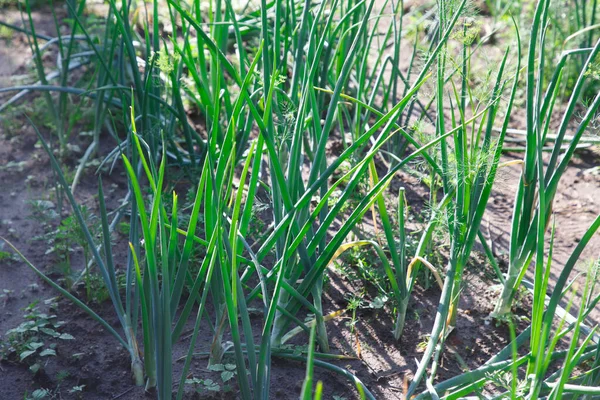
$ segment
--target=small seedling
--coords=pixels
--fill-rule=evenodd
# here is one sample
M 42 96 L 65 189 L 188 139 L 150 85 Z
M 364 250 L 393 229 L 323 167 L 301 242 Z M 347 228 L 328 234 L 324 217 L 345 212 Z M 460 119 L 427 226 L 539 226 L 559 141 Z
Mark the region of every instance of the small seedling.
M 24 322 L 17 327 L 7 331 L 4 339 L 0 344 L 0 359 L 16 362 L 28 364 L 32 372 L 35 373 L 41 368 L 43 359 L 46 357 L 56 356 L 57 343 L 52 340 L 60 340 L 65 341 L 75 339 L 70 333 L 61 332 L 64 322 L 58 321 L 56 315 L 50 315 L 39 311 L 36 302 L 25 308 Z
M 70 373 L 66 370 L 60 370 L 56 375 L 56 379 L 59 383 L 63 381 L 69 377 L 70 375 Z
M 358 322 L 356 315 L 358 308 L 362 307 L 363 301 L 361 295 L 351 295 L 348 299 L 347 309 L 352 312 L 351 321 L 347 322 L 347 326 L 349 327 L 352 334 L 354 333 L 356 323 Z
M 120 234 L 124 236 L 128 236 L 130 231 L 130 225 L 128 222 L 122 221 L 124 222 L 120 222 L 117 226 L 117 230 Z
M 223 383 L 227 382 L 234 378 L 236 374 L 236 364 L 213 364 L 208 367 L 209 370 L 217 372 L 221 372 L 220 376 Z
M 56 210 L 56 205 L 52 201 L 46 200 L 32 200 L 27 202 L 31 210 L 31 215 L 30 219 L 42 224 L 46 228 L 54 221 L 60 217 Z
M 189 378 L 191 379 L 186 379 L 185 383 L 188 384 L 193 385 L 196 391 L 200 392 L 205 391 L 217 392 L 221 390 L 221 388 L 219 384 L 210 379 Z
M 43 389 L 39 389 L 35 390 L 29 395 L 26 393 L 24 397 L 25 400 L 36 400 L 49 399 L 54 397 L 54 395 L 52 391 L 51 390 L 42 388 Z
M 79 386 L 74 386 L 70 389 L 68 391 L 69 394 L 73 394 L 79 397 L 81 397 L 83 392 L 86 385 L 77 385 Z

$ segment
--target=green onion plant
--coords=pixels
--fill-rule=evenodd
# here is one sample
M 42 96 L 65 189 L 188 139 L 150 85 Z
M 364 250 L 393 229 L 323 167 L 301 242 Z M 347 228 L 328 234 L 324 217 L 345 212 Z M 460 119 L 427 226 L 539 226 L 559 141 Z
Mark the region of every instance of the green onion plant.
M 441 284 L 440 302 L 430 339 L 406 396 L 455 398 L 479 391 L 501 373 L 528 374 L 527 385 L 506 387 L 507 394 L 560 398 L 569 392 L 595 396 L 599 382 L 596 332 L 584 322 L 598 300 L 592 278 L 588 278 L 576 318 L 558 305 L 571 288 L 570 273 L 600 222 L 597 218 L 575 250 L 548 300 L 550 260 L 545 254 L 545 238 L 558 183 L 600 103 L 596 95 L 572 136 L 566 136 L 600 46 L 600 42 L 564 52 L 550 81 L 544 82 L 546 28 L 549 21 L 549 0 L 538 1 L 525 62 L 527 119 L 526 148 L 513 214 L 509 265 L 495 316 L 508 315 L 518 286 L 528 284 L 534 297 L 530 328 L 514 337 L 513 343 L 480 367 L 443 382 L 434 381 L 446 338 L 454 327 L 465 274 L 475 242 L 483 238 L 480 227 L 495 181 L 521 76 L 521 42 L 517 28 L 515 52 L 507 51 L 487 78 L 491 83 L 485 96 L 473 88 L 472 64 L 483 41 L 474 42 L 468 1 L 439 0 L 429 11 L 424 5 L 407 10 L 403 1 L 347 0 L 262 1 L 241 7 L 229 0 L 216 0 L 208 3 L 154 0 L 139 7 L 133 2 L 109 0 L 102 30 L 88 21 L 86 0 L 67 1 L 70 33 L 51 38 L 36 32 L 29 2 L 25 3 L 26 33 L 32 47 L 37 83 L 0 89 L 0 93 L 18 92 L 0 107 L 0 112 L 27 93 L 41 93 L 55 118 L 59 148 L 33 125 L 50 161 L 59 186 L 83 230 L 93 260 L 81 272 L 99 271 L 119 322 L 116 328 L 18 253 L 41 278 L 96 319 L 129 352 L 135 383 L 155 392 L 159 400 L 182 399 L 194 356 L 206 355 L 210 364 L 221 364 L 225 355 L 235 358 L 238 395 L 244 400 L 269 399 L 273 356 L 308 364 L 301 399 L 321 398 L 323 386 L 319 381 L 313 396 L 316 366 L 340 374 L 354 385 L 361 399 L 375 397 L 359 378 L 332 362 L 342 357 L 331 353 L 326 321 L 341 311 L 326 315 L 323 300 L 328 267 L 346 248 L 371 245 L 380 259 L 391 289 L 395 339 L 401 339 L 411 296 L 424 265 Z M 429 182 L 431 210 L 414 253 L 407 244 L 409 211 L 404 187 L 391 207 L 387 199 L 392 181 L 418 161 L 424 163 Z M 92 138 L 70 182 L 65 172 L 69 138 L 68 106 L 77 100 L 78 107 L 93 107 Z M 98 156 L 98 211 L 103 232 L 96 238 L 87 229 L 76 195 L 77 184 L 86 178 L 88 161 Z M 586 59 L 555 135 L 550 123 L 568 63 L 578 56 Z M 128 189 L 119 208 L 107 210 L 101 178 L 115 169 L 125 171 Z M 129 218 L 129 250 L 123 271 L 118 270 L 112 232 L 123 218 Z M 449 238 L 450 250 L 445 269 L 430 264 L 428 254 L 440 229 Z M 369 211 L 382 227 L 384 240 L 350 239 Z M 180 375 L 175 377 L 173 351 L 191 325 Z M 270 216 L 260 235 L 251 234 L 253 217 L 264 202 Z M 308 351 L 291 352 L 284 345 L 301 331 L 309 338 Z M 187 200 L 172 189 L 179 176 L 185 176 L 194 190 Z M 54 48 L 59 70 L 49 72 L 43 55 Z M 435 127 L 429 138 L 411 127 L 427 120 Z M 90 73 L 86 82 L 74 78 L 73 70 L 82 68 Z M 577 376 L 577 366 L 589 361 L 595 369 Z M 547 164 L 542 152 L 549 137 L 554 142 Z M 535 259 L 534 282 L 529 284 L 524 276 Z M 250 309 L 260 309 L 260 324 L 253 320 Z M 202 323 L 209 327 L 210 337 L 200 336 Z M 582 16 L 582 30 L 596 17 Z M 558 373 L 550 367 L 559 360 L 564 363 Z M 553 331 L 555 311 L 563 317 Z M 408 60 L 408 70 L 400 71 L 400 60 Z M 422 21 L 438 16 L 424 30 Z M 557 346 L 570 335 L 567 348 Z
M 523 161 L 523 169 L 516 193 L 512 219 L 508 270 L 505 277 L 501 294 L 496 305 L 493 315 L 499 317 L 507 315 L 510 311 L 514 297 L 536 253 L 536 247 L 542 236 L 546 226 L 538 226 L 542 218 L 548 224 L 554 198 L 558 189 L 558 185 L 583 135 L 595 116 L 600 104 L 600 97 L 596 96 L 589 104 L 582 118 L 578 119 L 576 127 L 570 140 L 566 141 L 565 136 L 576 113 L 584 85 L 589 78 L 588 72 L 600 49 L 600 41 L 594 47 L 565 52 L 561 57 L 549 83 L 544 82 L 542 72 L 546 61 L 545 42 L 545 27 L 548 21 L 549 1 L 540 1 L 537 5 L 532 26 L 526 66 L 526 108 L 527 118 L 526 149 Z M 586 60 L 563 112 L 559 127 L 553 128 L 550 123 L 551 118 L 559 109 L 556 101 L 563 76 L 563 71 L 572 55 L 585 54 Z M 557 132 L 547 164 L 542 151 L 547 137 L 553 131 Z M 542 178 L 545 183 L 540 186 L 535 183 Z

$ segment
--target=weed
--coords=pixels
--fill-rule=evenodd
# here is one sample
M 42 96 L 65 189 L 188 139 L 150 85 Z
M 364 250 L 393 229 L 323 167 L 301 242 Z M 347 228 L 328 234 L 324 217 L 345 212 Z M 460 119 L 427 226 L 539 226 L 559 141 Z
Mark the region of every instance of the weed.
M 43 388 L 41 389 L 37 389 L 33 391 L 30 396 L 27 392 L 26 392 L 24 396 L 24 400 L 34 400 L 51 399 L 55 398 L 55 395 L 53 391 L 49 389 L 45 389 Z
M 58 345 L 55 341 L 69 341 L 75 338 L 68 333 L 64 332 L 63 326 L 65 322 L 57 320 L 57 316 L 40 312 L 36 303 L 31 304 L 24 309 L 25 313 L 24 317 L 25 321 L 18 326 L 7 331 L 4 338 L 0 344 L 0 359 L 27 364 L 31 372 L 35 374 L 44 366 L 44 358 L 56 356 L 56 350 Z
M 357 310 L 361 307 L 363 303 L 362 296 L 355 295 L 351 295 L 347 300 L 348 302 L 347 306 L 347 310 L 351 312 L 352 314 L 351 320 L 346 324 L 350 329 L 351 334 L 354 334 L 355 326 L 358 321 L 356 316 Z
M 31 215 L 30 219 L 34 220 L 40 223 L 43 227 L 47 228 L 60 216 L 56 210 L 56 205 L 52 202 L 48 200 L 29 200 L 28 204 L 31 210 Z
M 122 221 L 124 222 L 120 222 L 117 226 L 117 230 L 120 234 L 124 236 L 128 236 L 130 231 L 130 225 L 128 222 Z
M 191 385 L 199 392 L 207 391 L 212 392 L 217 392 L 221 391 L 221 387 L 218 383 L 211 379 L 188 378 L 185 382 L 186 384 Z

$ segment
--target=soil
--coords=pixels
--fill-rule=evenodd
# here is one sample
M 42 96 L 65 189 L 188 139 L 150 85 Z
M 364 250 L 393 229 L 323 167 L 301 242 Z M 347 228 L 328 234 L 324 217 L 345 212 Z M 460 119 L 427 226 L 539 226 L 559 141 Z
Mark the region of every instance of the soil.
M 65 324 L 59 331 L 73 335 L 74 341 L 47 339 L 47 343 L 56 343 L 56 356 L 45 358 L 41 369 L 35 374 L 30 371 L 28 363 L 21 363 L 13 357 L 0 361 L 0 399 L 17 400 L 39 388 L 50 389 L 57 399 L 147 399 L 155 396 L 133 385 L 128 355 L 111 335 L 85 313 L 64 299 L 58 299 L 55 306 L 45 306 L 44 301 L 58 294 L 38 278 L 21 260 L 3 259 L 0 263 L 0 288 L 8 294 L 0 304 L 0 340 L 5 339 L 5 332 L 23 322 L 24 308 L 38 300 L 40 310 L 57 315 Z M 360 307 L 357 311 L 353 333 L 349 325 L 351 313 L 345 313 L 327 324 L 333 353 L 359 358 L 333 362 L 357 375 L 378 399 L 400 399 L 404 388 L 411 379 L 433 323 L 440 294 L 440 289 L 433 284 L 430 288 L 417 287 L 411 300 L 404 335 L 397 343 L 392 336 L 393 320 L 387 308 Z M 48 230 L 33 211 L 31 201 L 52 199 L 53 179 L 47 156 L 36 144 L 36 134 L 22 117 L 17 117 L 17 131 L 7 130 L 0 113 L 0 196 L 0 235 L 8 239 L 38 267 L 55 278 L 61 277 L 54 271 L 55 257 L 47 253 L 48 243 L 33 239 Z M 461 303 L 456 331 L 450 335 L 437 377 L 442 380 L 460 374 L 463 369 L 478 367 L 507 344 L 509 333 L 505 326 L 491 323 L 488 318 L 497 295 L 494 289 L 495 281 L 484 258 L 476 252 L 464 278 L 467 282 Z M 558 228 L 553 257 L 553 278 L 557 277 L 576 243 L 592 220 L 600 213 L 600 175 L 592 173 L 592 168 L 598 165 L 598 155 L 592 151 L 577 153 L 561 182 L 554 208 Z M 482 226 L 498 259 L 503 261 L 507 252 L 513 199 L 520 166 L 502 168 Z M 352 279 L 347 269 L 331 266 L 323 304 L 327 313 L 347 308 L 349 295 L 363 296 L 365 300 L 373 300 L 375 293 L 360 280 Z M 9 39 L 0 39 L 0 87 L 11 85 L 16 77 L 29 73 L 31 54 L 24 36 L 16 33 Z M 273 358 L 271 393 L 275 399 L 298 398 L 305 373 L 305 364 Z M 357 393 L 348 381 L 336 374 L 317 368 L 315 379 L 324 381 L 324 398 L 357 398 Z M 413 210 L 424 210 L 427 188 L 413 176 L 403 174 L 401 180 Z M 96 181 L 93 169 L 87 169 L 76 194 L 78 201 L 97 212 Z M 114 208 L 126 189 L 126 180 L 118 166 L 111 175 L 103 177 L 105 188 L 110 187 L 109 206 Z M 230 390 L 195 392 L 191 386 L 186 389 L 187 398 L 237 398 L 234 384 Z M 208 370 L 206 360 L 197 357 L 192 364 L 191 374 L 196 377 L 213 379 L 220 383 L 218 374 Z M 37 32 L 55 36 L 47 9 L 34 12 Z M 119 325 L 108 301 L 91 306 L 112 325 Z M 596 234 L 584 253 L 579 268 L 585 268 L 584 260 L 600 255 L 600 237 Z M 2 20 L 20 21 L 18 11 L 3 10 Z M 79 252 L 70 259 L 76 270 L 82 269 L 84 261 Z M 184 340 L 174 348 L 175 360 L 183 356 L 187 344 Z M 120 244 L 116 252 L 121 265 L 126 261 L 126 247 Z M 523 119 L 517 111 L 511 124 L 512 128 L 523 128 Z M 208 351 L 209 342 L 198 343 L 198 352 Z M 85 149 L 88 139 L 78 138 L 74 143 Z M 108 151 L 113 144 L 108 136 L 101 141 Z M 81 154 L 75 154 L 66 164 L 73 167 Z M 506 154 L 504 160 L 521 159 L 521 154 Z M 175 376 L 179 374 L 182 362 L 174 360 Z M 295 338 L 295 343 L 307 343 L 303 334 Z M 256 336 L 260 337 L 260 319 L 256 318 Z M 83 393 L 72 392 L 75 386 L 82 386 Z M 207 328 L 205 334 L 199 337 L 211 337 Z M 592 317 L 598 323 L 598 313 Z M 69 215 L 64 209 L 61 216 Z

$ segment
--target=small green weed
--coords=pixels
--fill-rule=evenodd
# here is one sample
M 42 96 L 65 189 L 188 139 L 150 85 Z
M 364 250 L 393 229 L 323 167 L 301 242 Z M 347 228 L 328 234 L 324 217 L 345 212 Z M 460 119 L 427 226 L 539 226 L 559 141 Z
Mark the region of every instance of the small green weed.
M 15 328 L 11 329 L 7 331 L 5 337 L 0 344 L 0 359 L 27 364 L 31 372 L 36 373 L 43 367 L 44 358 L 56 356 L 57 343 L 53 342 L 55 340 L 67 341 L 75 338 L 67 332 L 61 332 L 65 323 L 58 320 L 56 315 L 48 314 L 40 312 L 37 306 L 38 302 L 34 302 L 24 309 L 25 313 L 24 317 L 25 321 Z M 53 343 L 47 343 L 48 340 Z
M 200 393 L 204 391 L 215 392 L 219 392 L 221 389 L 220 385 L 212 379 L 198 379 L 200 378 L 192 378 L 186 379 L 185 383 L 188 384 L 193 385 L 196 391 Z
M 56 398 L 55 394 L 52 390 L 43 388 L 40 389 L 37 389 L 33 391 L 30 396 L 27 392 L 26 392 L 24 396 L 24 400 L 34 400 L 51 399 Z

